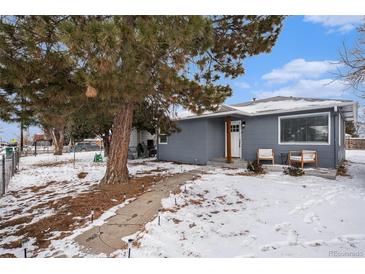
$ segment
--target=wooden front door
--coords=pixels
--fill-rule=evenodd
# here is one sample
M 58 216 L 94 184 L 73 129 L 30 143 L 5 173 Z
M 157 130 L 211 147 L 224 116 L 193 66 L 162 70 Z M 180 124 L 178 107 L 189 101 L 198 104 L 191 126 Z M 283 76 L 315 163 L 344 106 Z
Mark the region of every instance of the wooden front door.
M 241 121 L 231 121 L 230 131 L 231 145 L 231 156 L 235 158 L 240 158 L 241 156 Z M 226 146 L 226 158 L 227 156 L 227 144 Z M 226 134 L 226 139 L 227 137 L 227 132 Z M 226 122 L 226 126 L 227 128 L 227 124 Z

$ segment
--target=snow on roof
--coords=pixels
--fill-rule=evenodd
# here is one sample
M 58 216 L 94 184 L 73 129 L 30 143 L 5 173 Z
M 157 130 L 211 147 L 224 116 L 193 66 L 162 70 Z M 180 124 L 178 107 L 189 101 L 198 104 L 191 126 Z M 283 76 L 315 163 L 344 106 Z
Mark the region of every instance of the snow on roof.
M 357 111 L 355 106 L 356 102 L 349 100 L 329 99 L 309 98 L 278 96 L 274 97 L 237 104 L 231 105 L 222 105 L 218 111 L 214 112 L 204 112 L 203 114 L 197 115 L 190 111 L 186 110 L 181 110 L 177 112 L 173 119 L 180 120 L 221 115 L 226 113 L 251 116 L 261 115 L 275 113 L 281 113 L 302 110 L 317 109 L 335 107 L 335 106 L 342 107 L 346 106 L 351 108 L 347 112 L 352 112 L 351 117 L 355 116 Z
M 343 104 L 343 101 L 335 100 L 329 100 L 311 101 L 303 99 L 299 100 L 292 99 L 290 100 L 273 101 L 257 102 L 251 102 L 253 103 L 248 105 L 242 106 L 231 106 L 233 108 L 248 114 L 255 114 L 268 112 L 293 110 L 306 108 L 323 107 L 331 107 Z
M 170 115 L 171 119 L 176 119 L 176 120 L 189 118 L 194 117 L 203 117 L 207 115 L 210 115 L 220 113 L 225 113 L 228 111 L 235 110 L 229 106 L 223 105 L 221 106 L 220 106 L 218 110 L 214 112 L 212 111 L 205 111 L 201 114 L 199 114 L 199 115 L 189 110 L 182 108 L 181 107 L 174 110 L 172 110 Z

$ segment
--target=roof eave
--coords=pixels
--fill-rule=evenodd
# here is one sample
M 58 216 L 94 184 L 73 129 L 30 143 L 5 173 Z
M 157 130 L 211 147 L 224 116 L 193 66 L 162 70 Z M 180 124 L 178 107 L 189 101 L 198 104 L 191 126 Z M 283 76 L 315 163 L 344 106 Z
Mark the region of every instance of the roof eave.
M 309 110 L 330 109 L 335 107 L 352 106 L 353 108 L 354 120 L 358 121 L 357 120 L 357 102 L 350 101 L 352 102 L 345 102 L 333 105 L 321 106 L 308 107 L 304 108 L 299 108 L 287 110 L 279 110 L 271 111 L 256 113 L 250 113 L 239 110 L 230 111 L 226 112 L 219 112 L 202 115 L 191 116 L 178 119 L 173 119 L 176 121 L 188 120 L 193 119 L 204 118 L 215 117 L 231 115 L 235 114 L 237 115 L 248 116 L 252 117 L 255 116 L 259 116 L 276 114 L 287 113 L 303 111 Z M 228 106 L 229 107 L 233 109 L 232 107 Z

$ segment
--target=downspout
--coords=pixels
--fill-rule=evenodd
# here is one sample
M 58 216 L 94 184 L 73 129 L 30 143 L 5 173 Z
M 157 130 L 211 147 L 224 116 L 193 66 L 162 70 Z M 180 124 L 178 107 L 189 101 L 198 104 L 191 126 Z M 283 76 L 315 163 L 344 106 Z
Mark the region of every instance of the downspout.
M 337 138 L 336 134 L 338 131 L 337 127 L 338 125 L 338 119 L 339 119 L 338 115 L 339 115 L 337 106 L 335 106 L 334 109 L 334 114 L 335 112 L 334 118 L 333 125 L 334 123 L 333 129 L 333 133 L 334 139 L 333 137 L 334 147 L 334 167 L 337 168 L 338 149 L 337 144 Z

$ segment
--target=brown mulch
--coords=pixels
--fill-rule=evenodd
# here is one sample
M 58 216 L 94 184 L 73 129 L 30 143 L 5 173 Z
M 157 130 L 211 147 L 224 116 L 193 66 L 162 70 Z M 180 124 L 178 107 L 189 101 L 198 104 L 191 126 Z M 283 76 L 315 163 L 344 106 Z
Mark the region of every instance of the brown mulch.
M 63 161 L 49 162 L 40 163 L 31 165 L 34 167 L 54 167 L 66 164 L 73 163 L 73 160 L 67 160 Z
M 154 173 L 158 172 L 162 172 L 167 171 L 170 169 L 160 168 L 158 166 L 158 168 L 150 170 L 137 172 L 136 174 L 139 175 L 145 175 Z
M 13 254 L 9 253 L 3 253 L 5 254 L 0 254 L 0 258 L 15 258 L 17 257 Z
M 77 175 L 79 179 L 82 179 L 86 177 L 88 173 L 89 172 L 81 172 Z
M 9 227 L 19 226 L 15 233 L 6 233 L 0 234 L 0 238 L 4 238 L 11 235 L 15 236 L 19 236 L 36 239 L 35 244 L 39 248 L 47 248 L 52 240 L 60 239 L 69 235 L 77 228 L 81 227 L 90 221 L 90 216 L 92 209 L 94 212 L 94 219 L 98 218 L 104 212 L 114 206 L 118 205 L 124 201 L 124 195 L 126 195 L 127 199 L 141 195 L 150 186 L 161 180 L 165 176 L 146 176 L 131 178 L 129 184 L 107 185 L 94 186 L 88 193 L 82 193 L 76 197 L 69 196 L 56 200 L 46 202 L 30 208 L 27 212 L 31 213 L 33 210 L 41 208 L 48 209 L 53 208 L 56 213 L 48 217 L 41 219 L 35 223 L 29 224 L 32 220 L 32 216 L 23 217 L 0 223 L 0 230 Z M 14 241 L 0 247 L 9 249 L 19 247 L 19 241 Z M 50 182 L 44 186 L 38 187 L 33 187 L 34 192 L 38 192 L 41 189 L 43 189 L 55 182 Z M 60 236 L 54 237 L 54 232 L 62 232 Z
M 3 245 L 1 246 L 5 249 L 9 249 L 18 248 L 22 247 L 22 242 L 20 239 Z
M 199 200 L 197 199 L 190 199 L 189 202 L 190 204 L 197 205 L 201 205 L 204 201 L 204 199 Z

